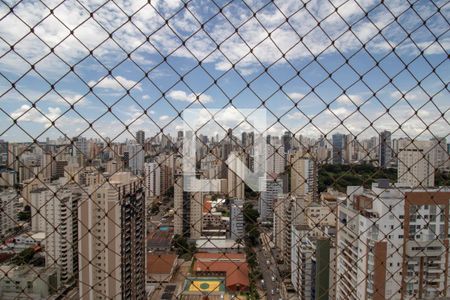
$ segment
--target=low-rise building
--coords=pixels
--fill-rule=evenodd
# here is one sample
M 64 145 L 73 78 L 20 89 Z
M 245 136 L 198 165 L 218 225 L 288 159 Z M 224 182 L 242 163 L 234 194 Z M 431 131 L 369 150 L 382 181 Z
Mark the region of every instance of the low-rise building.
M 193 267 L 193 272 L 199 277 L 225 277 L 225 285 L 228 292 L 235 292 L 246 291 L 249 287 L 248 268 L 248 264 L 246 261 L 246 255 L 242 253 L 199 253 L 195 254 L 195 261 Z
M 170 282 L 177 266 L 177 255 L 168 253 L 148 253 L 147 256 L 147 283 L 157 283 Z
M 38 300 L 51 299 L 51 297 L 58 289 L 60 285 L 58 278 L 58 270 L 55 268 L 44 268 L 25 265 L 24 266 L 4 265 L 0 267 L 0 299 L 5 300 L 28 299 Z

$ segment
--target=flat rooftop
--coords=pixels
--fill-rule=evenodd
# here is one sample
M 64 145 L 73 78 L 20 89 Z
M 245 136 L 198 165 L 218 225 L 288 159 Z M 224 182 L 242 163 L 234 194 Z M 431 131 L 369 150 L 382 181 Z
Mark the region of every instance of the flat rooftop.
M 171 231 L 163 230 L 157 230 L 153 231 L 148 234 L 147 243 L 147 248 L 148 250 L 157 249 L 170 249 L 172 240 L 173 234 Z
M 244 249 L 244 245 L 240 243 L 238 243 L 234 240 L 230 239 L 199 239 L 197 240 L 196 241 L 196 245 L 198 249 L 202 249 L 206 250 L 210 249 L 214 250 L 221 249 Z

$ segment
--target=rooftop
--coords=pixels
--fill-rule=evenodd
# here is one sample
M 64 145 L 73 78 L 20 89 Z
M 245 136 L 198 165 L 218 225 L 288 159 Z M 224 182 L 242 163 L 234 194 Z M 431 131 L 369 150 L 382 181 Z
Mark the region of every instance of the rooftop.
M 147 274 L 170 274 L 173 268 L 176 263 L 177 257 L 177 255 L 173 254 L 158 253 L 158 254 L 153 253 L 149 253 L 148 255 L 147 253 Z
M 170 249 L 171 245 L 171 241 L 174 234 L 170 231 L 164 230 L 156 230 L 149 233 L 147 241 L 147 245 L 149 249 Z
M 16 265 L 0 265 L 0 281 L 5 277 L 9 279 L 14 278 L 22 278 L 31 277 L 36 278 L 44 276 L 49 276 L 55 274 L 57 268 L 51 268 L 37 267 L 29 265 L 18 266 Z
M 196 245 L 198 249 L 205 249 L 203 250 L 211 249 L 215 250 L 226 249 L 242 249 L 244 248 L 243 244 L 238 244 L 235 240 L 229 239 L 199 239 L 197 240 L 196 241 Z
M 238 286 L 240 286 L 242 290 L 249 286 L 248 269 L 248 265 L 245 259 L 245 254 L 216 254 L 216 255 L 208 253 L 199 253 L 195 255 L 196 260 L 193 267 L 193 272 L 222 272 L 226 273 L 226 279 L 225 281 L 227 288 Z

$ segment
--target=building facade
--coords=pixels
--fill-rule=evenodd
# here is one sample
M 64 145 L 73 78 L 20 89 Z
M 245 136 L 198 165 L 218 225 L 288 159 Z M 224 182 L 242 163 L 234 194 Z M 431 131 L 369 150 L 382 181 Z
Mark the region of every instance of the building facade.
M 45 232 L 45 238 L 42 244 L 45 249 L 45 261 L 47 267 L 53 267 L 57 269 L 61 282 L 68 282 L 78 275 L 77 242 L 78 244 L 78 229 L 77 225 L 78 213 L 77 207 L 81 198 L 81 192 L 75 185 L 66 185 L 62 183 L 52 183 L 31 192 L 31 214 L 32 232 Z
M 79 299 L 145 299 L 145 202 L 142 182 L 128 172 L 120 172 L 111 176 L 108 181 L 102 184 L 89 187 L 91 196 L 83 198 L 78 209 L 79 219 L 79 241 L 78 245 L 79 275 Z
M 448 236 L 450 232 L 448 228 L 450 195 L 449 191 L 435 190 L 422 190 L 384 186 L 374 184 L 370 190 L 360 189 L 351 196 L 346 203 L 338 206 L 338 216 L 336 266 L 336 300 L 353 299 L 427 299 L 444 298 L 450 296 L 448 264 L 449 259 Z
M 392 153 L 391 132 L 387 131 L 382 131 L 379 136 L 379 153 L 378 157 L 379 161 L 379 166 L 382 168 L 386 168 L 390 166 L 392 155 Z
M 434 187 L 435 176 L 434 161 L 432 155 L 433 147 L 433 143 L 426 141 L 411 141 L 406 139 L 399 141 L 398 166 L 398 182 L 399 184 L 411 187 Z
M 197 239 L 201 237 L 202 231 L 202 223 L 203 215 L 202 211 L 203 205 L 203 192 L 192 192 L 184 190 L 184 180 L 185 178 L 183 174 L 177 174 L 175 179 L 174 192 L 174 233 L 192 239 Z

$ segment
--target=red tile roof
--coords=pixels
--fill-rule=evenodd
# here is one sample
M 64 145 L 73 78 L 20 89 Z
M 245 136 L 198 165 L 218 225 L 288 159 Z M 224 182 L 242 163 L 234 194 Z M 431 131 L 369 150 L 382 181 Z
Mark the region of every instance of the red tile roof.
M 153 254 L 147 254 L 147 274 L 169 274 L 171 271 L 177 258 L 177 255 L 173 254 L 157 254 L 151 253 Z
M 211 201 L 204 201 L 203 208 L 203 213 L 210 213 L 211 211 L 212 206 Z
M 193 271 L 208 272 L 208 271 L 215 272 L 226 272 L 226 284 L 227 288 L 235 290 L 238 284 L 241 290 L 245 289 L 249 286 L 248 271 L 248 266 L 245 254 L 233 253 L 219 254 L 213 253 L 197 253 L 195 256 L 196 260 L 194 264 Z

